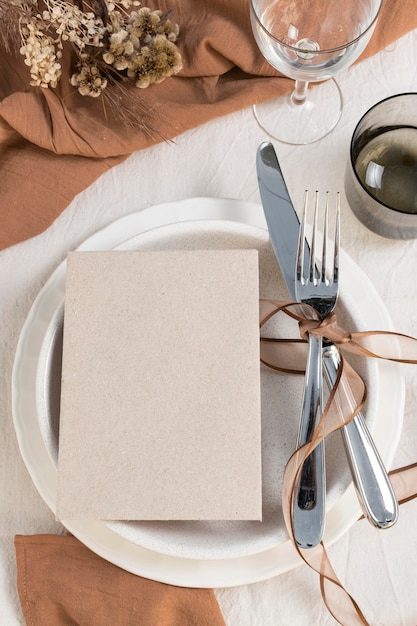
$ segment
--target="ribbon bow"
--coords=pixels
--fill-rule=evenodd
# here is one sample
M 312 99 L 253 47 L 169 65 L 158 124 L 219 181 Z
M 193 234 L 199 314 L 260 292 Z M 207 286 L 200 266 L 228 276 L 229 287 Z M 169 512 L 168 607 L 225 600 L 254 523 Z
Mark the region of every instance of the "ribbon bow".
M 322 541 L 316 548 L 302 549 L 296 544 L 292 522 L 293 499 L 303 464 L 314 448 L 330 434 L 351 421 L 361 410 L 366 399 L 366 387 L 364 381 L 344 357 L 345 352 L 366 357 L 385 359 L 397 362 L 417 364 L 417 339 L 403 334 L 382 331 L 348 332 L 340 326 L 334 313 L 323 319 L 315 309 L 309 305 L 278 300 L 262 299 L 260 303 L 260 328 L 264 327 L 268 320 L 280 313 L 298 322 L 300 338 L 261 337 L 261 362 L 277 371 L 299 374 L 304 372 L 309 334 L 317 335 L 338 346 L 341 356 L 341 362 L 336 382 L 324 407 L 321 419 L 314 432 L 312 440 L 295 451 L 287 462 L 283 475 L 282 504 L 285 523 L 292 542 L 302 559 L 319 574 L 322 597 L 329 611 L 338 622 L 347 626 L 370 625 L 356 602 L 343 586 L 333 568 Z M 417 463 L 389 472 L 393 488 L 400 504 L 416 497 Z

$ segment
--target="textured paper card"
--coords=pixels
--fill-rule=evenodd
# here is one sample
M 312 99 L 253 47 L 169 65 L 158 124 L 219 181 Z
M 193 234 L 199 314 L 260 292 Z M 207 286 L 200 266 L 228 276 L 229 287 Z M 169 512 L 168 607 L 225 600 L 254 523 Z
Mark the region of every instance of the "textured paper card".
M 57 519 L 212 520 L 261 520 L 260 366 L 259 361 L 258 256 L 255 250 L 167 251 L 72 252 L 68 256 L 66 283 L 58 473 Z

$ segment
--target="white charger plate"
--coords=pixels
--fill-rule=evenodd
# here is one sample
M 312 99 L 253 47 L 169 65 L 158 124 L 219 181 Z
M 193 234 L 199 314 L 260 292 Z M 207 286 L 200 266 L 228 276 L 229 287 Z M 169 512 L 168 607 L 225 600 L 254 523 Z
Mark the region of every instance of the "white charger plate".
M 277 374 L 262 366 L 263 522 L 105 522 L 96 520 L 64 521 L 65 528 L 100 556 L 131 572 L 154 580 L 182 586 L 199 587 L 225 587 L 260 581 L 296 567 L 302 562 L 285 533 L 280 503 L 282 471 L 294 445 L 301 398 L 302 377 Z M 271 247 L 261 206 L 234 200 L 199 198 L 155 206 L 121 218 L 85 241 L 78 250 L 147 249 L 258 248 L 260 261 L 260 297 L 288 297 Z M 13 418 L 21 453 L 35 486 L 53 512 L 56 504 L 57 456 L 59 416 L 53 394 L 59 395 L 59 337 L 65 286 L 65 261 L 50 276 L 34 302 L 19 339 L 12 377 Z M 395 364 L 377 360 L 358 363 L 368 386 L 366 419 L 385 464 L 390 466 L 400 437 L 404 399 L 404 386 Z M 346 254 L 342 252 L 341 289 L 338 307 L 339 316 L 354 329 L 393 329 L 382 300 L 365 275 Z M 325 541 L 328 546 L 345 533 L 362 514 L 350 479 L 340 438 L 336 433 L 327 444 L 328 490 Z

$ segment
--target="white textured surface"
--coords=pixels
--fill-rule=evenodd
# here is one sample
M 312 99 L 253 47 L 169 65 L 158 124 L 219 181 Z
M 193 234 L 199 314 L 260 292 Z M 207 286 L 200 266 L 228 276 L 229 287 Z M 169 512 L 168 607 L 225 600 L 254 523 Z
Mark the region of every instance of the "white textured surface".
M 254 156 L 260 142 L 268 139 L 255 122 L 249 109 L 212 122 L 181 136 L 174 145 L 161 145 L 133 155 L 124 163 L 110 171 L 77 198 L 51 228 L 41 236 L 0 253 L 0 356 L 1 447 L 0 588 L 0 623 L 9 626 L 24 624 L 16 594 L 13 538 L 16 533 L 27 534 L 63 531 L 35 489 L 21 459 L 12 425 L 10 389 L 11 371 L 18 337 L 33 300 L 42 285 L 66 254 L 99 228 L 132 211 L 162 202 L 197 196 L 230 197 L 259 203 Z M 329 550 L 337 572 L 364 611 L 370 623 L 376 626 L 417 626 L 417 537 L 415 531 L 417 504 L 416 500 L 401 507 L 399 523 L 392 529 L 381 533 L 362 520 Z M 357 121 L 370 105 L 394 93 L 417 90 L 417 35 L 414 31 L 384 52 L 345 72 L 338 80 L 346 102 L 344 113 L 338 128 L 321 142 L 310 146 L 295 147 L 274 143 L 294 202 L 299 206 L 305 188 L 342 190 L 350 137 Z M 336 623 L 322 604 L 316 575 L 303 567 L 261 583 L 216 591 L 228 626 L 330 626 Z M 417 286 L 412 274 L 417 252 L 417 241 L 388 241 L 366 230 L 345 205 L 342 212 L 342 245 L 348 253 L 368 275 L 386 304 L 397 331 L 417 336 Z M 417 395 L 417 371 L 414 366 L 401 366 L 405 372 L 407 389 L 404 429 L 393 467 L 417 461 L 417 434 L 415 410 Z

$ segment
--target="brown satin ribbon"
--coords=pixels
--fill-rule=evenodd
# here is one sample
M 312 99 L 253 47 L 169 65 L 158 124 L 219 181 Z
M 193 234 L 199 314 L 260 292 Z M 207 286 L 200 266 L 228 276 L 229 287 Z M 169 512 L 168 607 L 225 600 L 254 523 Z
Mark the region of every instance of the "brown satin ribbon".
M 344 352 L 362 356 L 389 360 L 397 362 L 417 364 L 417 339 L 406 335 L 391 332 L 373 331 L 349 333 L 338 324 L 335 313 L 324 319 L 310 306 L 286 301 L 265 299 L 260 301 L 260 328 L 264 327 L 268 320 L 279 313 L 297 321 L 301 338 L 289 339 L 261 337 L 261 362 L 277 371 L 299 374 L 304 372 L 308 334 L 314 334 L 332 341 L 340 350 L 341 362 L 336 383 L 328 398 L 320 421 L 315 430 L 312 440 L 295 451 L 286 464 L 283 478 L 282 503 L 285 522 L 291 540 L 303 561 L 319 574 L 321 595 L 330 613 L 343 626 L 370 625 L 355 600 L 343 586 L 332 566 L 323 543 L 311 549 L 301 549 L 295 541 L 292 520 L 294 494 L 304 462 L 314 448 L 330 434 L 351 421 L 361 410 L 366 398 L 365 383 L 344 357 Z M 399 503 L 403 503 L 416 497 L 417 467 L 417 463 L 389 472 L 392 485 Z

